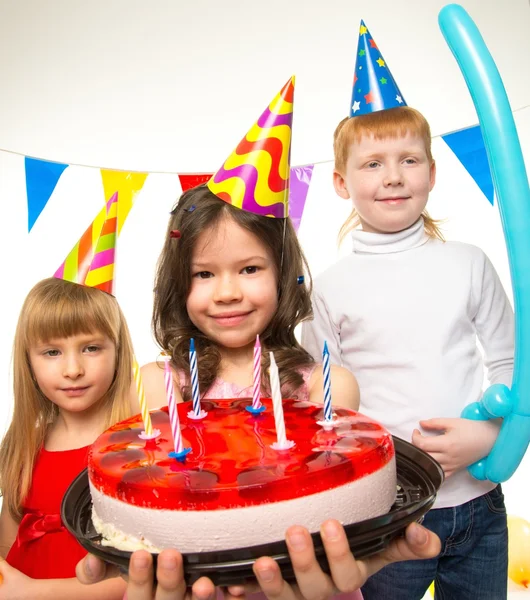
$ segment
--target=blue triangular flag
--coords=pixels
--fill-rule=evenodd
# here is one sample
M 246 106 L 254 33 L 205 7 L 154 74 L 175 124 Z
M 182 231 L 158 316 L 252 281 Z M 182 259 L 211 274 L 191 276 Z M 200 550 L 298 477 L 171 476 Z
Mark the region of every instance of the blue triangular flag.
M 28 232 L 30 231 L 52 194 L 61 175 L 68 165 L 59 163 L 45 161 L 33 158 L 25 157 L 25 163 L 26 185 L 28 209 Z
M 473 178 L 492 206 L 494 202 L 494 187 L 483 138 L 479 125 L 478 125 L 441 136 L 468 172 Z

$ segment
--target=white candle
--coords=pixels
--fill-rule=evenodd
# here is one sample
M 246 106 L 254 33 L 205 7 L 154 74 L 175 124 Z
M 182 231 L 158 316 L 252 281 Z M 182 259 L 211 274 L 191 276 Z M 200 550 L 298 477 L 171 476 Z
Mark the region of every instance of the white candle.
M 284 450 L 292 448 L 295 444 L 291 441 L 287 440 L 286 434 L 280 384 L 278 368 L 275 361 L 272 351 L 270 354 L 270 381 L 273 406 L 276 431 L 277 435 L 277 442 L 273 443 L 271 448 L 278 450 Z

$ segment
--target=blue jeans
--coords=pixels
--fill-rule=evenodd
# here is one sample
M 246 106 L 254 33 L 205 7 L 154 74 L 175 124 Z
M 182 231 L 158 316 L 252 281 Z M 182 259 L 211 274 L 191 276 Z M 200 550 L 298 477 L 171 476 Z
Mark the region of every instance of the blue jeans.
M 507 595 L 508 536 L 506 510 L 502 491 L 500 484 L 489 493 L 456 507 L 431 510 L 426 514 L 423 525 L 437 534 L 442 542 L 442 551 L 437 558 L 418 561 L 408 561 L 388 565 L 368 580 L 362 590 L 364 600 L 421 600 L 433 581 L 435 582 L 435 600 L 505 600 Z

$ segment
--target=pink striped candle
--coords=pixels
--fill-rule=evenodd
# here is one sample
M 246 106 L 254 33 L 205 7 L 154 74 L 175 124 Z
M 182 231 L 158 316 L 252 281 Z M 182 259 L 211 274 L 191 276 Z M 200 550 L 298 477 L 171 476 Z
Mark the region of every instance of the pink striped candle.
M 173 376 L 170 365 L 170 357 L 166 356 L 164 359 L 164 375 L 166 395 L 168 406 L 168 411 L 172 433 L 174 441 L 174 452 L 169 453 L 170 457 L 182 460 L 191 450 L 191 448 L 184 448 L 177 407 L 174 390 L 173 380 Z
M 253 364 L 253 398 L 252 405 L 246 407 L 248 411 L 254 414 L 258 414 L 264 411 L 265 407 L 261 402 L 261 347 L 259 337 L 257 334 L 254 347 Z

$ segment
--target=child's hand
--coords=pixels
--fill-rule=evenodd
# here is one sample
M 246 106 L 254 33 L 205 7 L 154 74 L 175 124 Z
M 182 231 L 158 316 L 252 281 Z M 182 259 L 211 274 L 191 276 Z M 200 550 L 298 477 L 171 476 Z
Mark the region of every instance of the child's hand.
M 130 561 L 126 600 L 209 600 L 215 597 L 215 587 L 209 579 L 203 577 L 193 584 L 192 588 L 187 589 L 184 579 L 182 557 L 177 550 L 168 549 L 161 552 L 158 558 L 156 575 L 158 584 L 154 584 L 152 557 L 148 551 L 140 550 L 133 553 Z M 118 569 L 108 565 L 91 555 L 89 555 L 77 564 L 76 572 L 78 580 L 86 584 L 92 584 L 118 575 Z
M 441 546 L 439 538 L 433 533 L 416 523 L 409 524 L 404 537 L 396 539 L 383 551 L 364 560 L 355 560 L 350 550 L 343 527 L 335 520 L 328 520 L 321 526 L 321 533 L 332 576 L 323 573 L 316 559 L 312 539 L 308 531 L 304 527 L 295 526 L 288 529 L 286 536 L 289 553 L 296 577 L 298 585 L 290 584 L 283 580 L 279 566 L 273 559 L 264 557 L 255 562 L 253 569 L 260 587 L 250 585 L 229 587 L 228 592 L 234 596 L 253 593 L 261 590 L 270 599 L 283 600 L 328 598 L 337 593 L 346 592 L 353 592 L 359 589 L 369 577 L 388 564 L 399 561 L 432 558 L 439 554 Z
M 323 572 L 316 560 L 311 536 L 305 528 L 297 526 L 289 528 L 286 537 L 290 556 L 299 586 L 291 585 L 283 580 L 279 566 L 270 558 L 263 557 L 257 560 L 254 566 L 254 572 L 260 585 L 230 586 L 224 593 L 225 600 L 232 600 L 236 597 L 261 591 L 269 598 L 276 600 L 293 600 L 297 598 L 307 599 L 328 597 L 338 591 L 355 591 L 363 585 L 367 578 L 388 564 L 399 561 L 432 558 L 439 554 L 441 545 L 438 536 L 414 522 L 408 526 L 404 537 L 396 539 L 383 551 L 364 560 L 355 561 L 351 553 L 343 527 L 337 521 L 331 520 L 323 524 L 321 531 L 322 537 L 332 573 L 331 577 Z M 157 570 L 158 586 L 154 590 L 152 559 L 147 551 L 134 551 L 129 568 L 129 579 L 126 600 L 209 600 L 215 598 L 216 590 L 212 582 L 204 577 L 195 582 L 190 590 L 185 588 L 181 554 L 175 550 L 164 550 L 159 556 Z M 84 583 L 95 583 L 116 574 L 112 567 L 106 570 L 104 563 L 92 556 L 86 558 L 78 564 L 78 579 Z
M 35 580 L 28 577 L 18 570 L 11 566 L 2 558 L 0 558 L 0 575 L 1 579 L 0 588 L 0 600 L 34 600 L 37 596 L 34 588 Z
M 87 554 L 82 560 L 77 563 L 76 568 L 76 577 L 81 583 L 89 585 L 108 579 L 120 576 L 120 572 L 118 567 L 104 562 L 93 555 Z
M 429 436 L 423 435 L 418 429 L 414 430 L 412 437 L 412 443 L 419 448 L 432 456 L 442 467 L 447 478 L 457 471 L 467 467 L 489 454 L 499 432 L 500 424 L 498 420 L 481 421 L 459 418 L 435 418 L 421 421 L 420 426 L 427 431 L 440 432 L 440 435 Z

